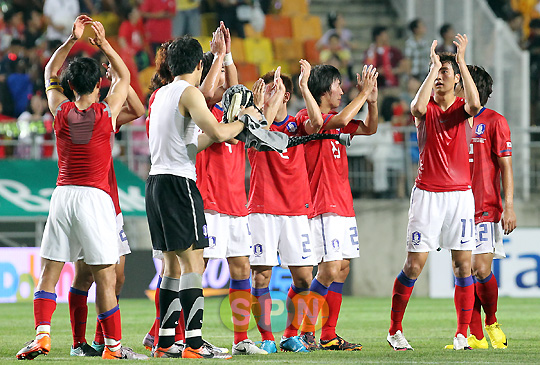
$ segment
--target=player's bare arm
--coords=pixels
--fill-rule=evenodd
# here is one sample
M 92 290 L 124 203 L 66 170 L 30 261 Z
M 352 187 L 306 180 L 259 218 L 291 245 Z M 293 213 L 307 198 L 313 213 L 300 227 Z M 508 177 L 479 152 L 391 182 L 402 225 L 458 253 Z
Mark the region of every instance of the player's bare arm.
M 219 26 L 214 33 L 213 31 L 213 37 L 210 45 L 211 51 L 214 56 L 214 60 L 207 75 L 199 88 L 209 104 L 215 103 L 214 96 L 219 85 L 219 80 L 223 64 L 225 53 L 225 43 L 224 36 Z
M 501 219 L 502 228 L 505 234 L 511 233 L 517 227 L 517 218 L 514 210 L 513 199 L 514 188 L 513 177 L 512 157 L 510 156 L 498 157 L 498 163 L 501 170 L 501 177 L 504 196 L 504 207 Z
M 224 36 L 225 44 L 225 56 L 223 64 L 225 71 L 225 90 L 231 86 L 239 84 L 238 75 L 237 69 L 232 59 L 231 48 L 231 38 L 229 28 L 226 27 L 222 20 L 220 23 L 220 28 Z
M 304 126 L 306 133 L 311 134 L 318 133 L 323 126 L 324 122 L 321 112 L 320 108 L 315 99 L 309 90 L 308 86 L 308 82 L 309 76 L 311 72 L 311 66 L 308 61 L 302 59 L 298 62 L 300 62 L 301 72 L 299 78 L 299 85 L 306 107 L 308 113 L 309 119 L 305 121 Z
M 375 85 L 378 75 L 376 68 L 372 65 L 364 65 L 362 75 L 357 74 L 357 87 L 359 94 L 340 112 L 330 119 L 328 123 L 323 127 L 328 130 L 342 128 L 348 125 L 348 124 L 358 113 L 367 100 Z
M 269 129 L 271 123 L 273 123 L 280 108 L 283 103 L 284 98 L 286 90 L 282 79 L 281 78 L 281 67 L 278 67 L 275 72 L 273 81 L 272 88 L 269 93 L 270 96 L 267 102 L 264 106 L 264 113 L 265 117 L 269 123 L 265 128 Z
M 116 120 L 128 95 L 130 83 L 130 74 L 128 69 L 121 58 L 107 40 L 105 36 L 105 30 L 103 26 L 100 22 L 96 21 L 92 23 L 92 28 L 95 33 L 95 38 L 89 38 L 90 42 L 101 49 L 108 59 L 110 64 L 111 84 L 110 91 L 108 95 L 105 99 L 111 110 L 112 116 L 113 129 L 116 129 Z
M 357 131 L 353 134 L 358 135 L 371 135 L 377 132 L 378 124 L 378 107 L 377 103 L 378 93 L 377 81 L 374 86 L 366 101 L 368 105 L 368 112 L 365 121 L 359 124 Z
M 456 41 L 453 41 L 457 48 L 456 59 L 460 70 L 463 86 L 463 90 L 465 98 L 465 111 L 472 116 L 476 115 L 480 110 L 482 108 L 477 88 L 471 76 L 465 61 L 465 51 L 468 44 L 468 39 L 466 34 L 456 34 Z M 472 119 L 470 122 L 472 128 Z
M 427 111 L 427 106 L 429 102 L 433 86 L 439 71 L 442 66 L 439 56 L 435 53 L 435 49 L 437 46 L 437 42 L 435 39 L 432 43 L 430 53 L 430 70 L 425 79 L 411 103 L 411 113 L 415 118 L 415 122 L 416 126 L 420 123 L 420 119 L 424 117 Z
M 183 93 L 178 104 L 179 110 L 184 116 L 189 115 L 197 125 L 209 138 L 215 142 L 223 142 L 233 138 L 239 134 L 244 129 L 244 124 L 238 120 L 231 123 L 219 123 L 207 107 L 205 99 L 202 93 L 196 87 L 188 87 Z
M 51 113 L 55 116 L 58 105 L 65 100 L 68 98 L 63 94 L 58 75 L 58 73 L 73 46 L 82 35 L 84 31 L 85 26 L 91 24 L 93 20 L 89 17 L 85 15 L 80 15 L 75 20 L 72 28 L 72 32 L 68 39 L 56 50 L 45 67 L 44 74 L 48 104 Z

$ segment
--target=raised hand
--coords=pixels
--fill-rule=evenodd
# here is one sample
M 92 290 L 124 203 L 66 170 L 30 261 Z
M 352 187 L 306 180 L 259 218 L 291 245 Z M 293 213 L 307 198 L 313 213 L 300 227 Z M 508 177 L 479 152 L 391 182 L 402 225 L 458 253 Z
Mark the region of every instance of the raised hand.
M 456 56 L 456 61 L 458 64 L 462 62 L 465 63 L 465 51 L 468 44 L 468 39 L 465 33 L 462 35 L 458 33 L 455 38 L 457 40 L 452 42 L 456 45 L 457 49 Z
M 262 108 L 264 103 L 265 89 L 265 84 L 263 79 L 259 78 L 254 84 L 252 88 L 253 95 L 254 101 L 255 106 L 260 109 Z
M 223 34 L 225 43 L 225 53 L 230 53 L 231 51 L 231 38 L 229 29 L 226 27 L 223 21 L 222 22 L 221 20 L 219 28 Z
M 299 87 L 302 88 L 307 88 L 309 76 L 311 71 L 311 66 L 309 62 L 303 59 L 302 59 L 298 62 L 300 62 L 301 72 L 299 78 Z
M 214 33 L 213 31 L 213 37 L 211 42 L 210 45 L 211 52 L 215 55 L 221 55 L 226 53 L 226 46 L 225 42 L 224 35 L 221 29 L 218 27 Z
M 359 92 L 369 94 L 372 92 L 373 88 L 376 84 L 377 76 L 378 78 L 378 73 L 376 69 L 373 65 L 364 65 L 361 76 L 357 72 L 357 84 L 356 86 Z
M 84 31 L 86 25 L 90 24 L 94 21 L 89 16 L 85 15 L 79 15 L 75 20 L 73 24 L 72 31 L 72 36 L 75 40 L 79 39 L 82 35 Z
M 94 38 L 90 37 L 89 38 L 90 43 L 96 46 L 100 47 L 107 42 L 106 38 L 105 37 L 105 30 L 102 24 L 98 21 L 94 21 L 93 23 L 92 21 L 92 29 L 93 29 L 95 33 L 95 37 Z
M 436 54 L 435 50 L 437 46 L 437 40 L 434 40 L 432 43 L 430 51 L 430 55 L 431 67 L 437 69 L 438 71 L 442 65 L 440 60 L 440 56 Z
M 377 81 L 375 78 L 375 83 L 373 88 L 371 92 L 368 96 L 366 100 L 369 103 L 373 103 L 377 102 L 378 96 L 378 90 Z

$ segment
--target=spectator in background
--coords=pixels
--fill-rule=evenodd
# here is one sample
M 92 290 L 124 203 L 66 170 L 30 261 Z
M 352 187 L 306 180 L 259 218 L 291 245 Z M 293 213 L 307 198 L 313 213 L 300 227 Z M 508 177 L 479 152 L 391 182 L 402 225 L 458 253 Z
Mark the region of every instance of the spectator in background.
M 49 41 L 58 41 L 62 42 L 70 36 L 73 23 L 80 12 L 79 0 L 44 0 L 43 13 L 45 17 L 47 26 L 46 35 L 46 39 Z
M 51 146 L 42 146 L 45 139 L 49 140 L 53 139 L 51 135 L 46 136 L 46 131 L 52 132 L 52 124 L 53 118 L 48 110 L 46 101 L 43 97 L 41 91 L 32 96 L 28 105 L 27 110 L 20 115 L 17 120 L 17 124 L 20 131 L 16 153 L 17 157 L 26 159 L 44 157 L 50 157 L 52 154 Z M 39 129 L 35 129 L 31 127 L 34 122 L 42 123 Z M 36 148 L 42 148 L 38 151 L 32 150 L 32 145 Z M 33 143 L 32 138 L 33 132 L 35 135 L 35 143 Z M 35 133 L 39 131 L 41 133 Z
M 389 38 L 386 26 L 375 26 L 372 31 L 372 40 L 373 42 L 365 53 L 364 64 L 368 65 L 371 64 L 376 67 L 379 74 L 378 83 L 380 88 L 395 87 L 399 86 L 399 76 L 404 73 L 403 57 L 400 50 L 389 45 Z
M 6 82 L 14 104 L 13 116 L 17 117 L 24 111 L 27 109 L 28 103 L 34 89 L 30 76 L 27 72 L 28 66 L 28 61 L 26 58 L 17 56 L 24 53 L 17 53 L 14 48 L 23 48 L 20 40 L 13 40 L 11 48 L 12 52 L 10 52 L 11 67 L 11 73 L 8 72 Z
M 528 40 L 526 44 L 526 48 L 530 53 L 530 96 L 532 105 L 531 106 L 531 123 L 534 125 L 539 125 L 540 119 L 540 106 L 538 101 L 540 96 L 540 19 L 532 19 L 529 24 L 530 32 Z
M 11 45 L 11 41 L 15 39 L 19 40 L 23 38 L 25 28 L 23 18 L 23 12 L 19 11 L 9 10 L 3 15 L 4 23 L 3 29 L 0 30 L 0 51 L 5 51 Z
M 242 0 L 217 0 L 216 7 L 216 11 L 218 15 L 218 20 L 223 21 L 226 27 L 227 27 L 240 38 L 245 38 L 244 23 L 239 20 L 237 14 L 237 9 L 239 5 L 244 5 L 246 1 Z
M 332 34 L 329 38 L 328 44 L 327 48 L 323 49 L 320 54 L 320 62 L 323 64 L 327 64 L 331 65 L 335 67 L 339 70 L 342 75 L 347 75 L 346 79 L 342 80 L 343 84 L 342 87 L 346 93 L 349 88 L 351 79 L 348 75 L 348 68 L 351 63 L 352 57 L 350 50 L 347 48 L 343 47 L 342 43 L 338 34 Z
M 174 0 L 143 0 L 140 6 L 141 14 L 144 20 L 144 24 L 147 41 L 150 43 L 152 51 L 155 54 L 158 47 L 163 43 L 171 39 L 172 35 L 172 19 L 174 18 L 176 11 L 176 5 Z
M 37 46 L 40 39 L 43 35 L 44 28 L 43 15 L 42 13 L 36 10 L 32 10 L 27 13 L 26 26 L 24 32 L 24 40 L 23 44 L 25 48 L 29 49 L 33 48 Z
M 201 31 L 200 1 L 201 0 L 176 0 L 176 14 L 173 21 L 173 37 L 179 37 L 187 34 L 196 37 L 200 35 Z
M 320 51 L 331 47 L 331 37 L 336 36 L 338 37 L 341 49 L 347 51 L 350 55 L 352 50 L 357 48 L 357 44 L 352 41 L 353 36 L 351 31 L 346 26 L 346 21 L 342 14 L 334 12 L 330 12 L 327 17 L 329 29 L 326 31 L 316 45 L 317 49 Z M 346 74 L 340 69 L 341 75 L 348 75 L 349 80 L 354 80 L 355 76 L 352 69 L 352 57 L 350 57 L 346 68 Z
M 440 34 L 442 38 L 442 43 L 438 44 L 435 50 L 437 54 L 445 52 L 456 53 L 457 49 L 453 42 L 455 39 L 456 34 L 452 25 L 448 23 L 441 25 Z
M 127 10 L 127 15 L 120 25 L 118 36 L 118 42 L 123 52 L 125 52 L 133 58 L 139 72 L 150 65 L 150 59 L 149 55 L 150 49 L 147 41 L 146 43 L 145 32 L 143 22 L 140 11 L 137 7 L 132 7 Z
M 417 18 L 409 23 L 409 29 L 412 34 L 406 41 L 405 46 L 405 56 L 408 60 L 410 69 L 409 70 L 409 74 L 418 79 L 424 79 L 428 72 L 428 69 L 425 65 L 425 60 L 429 57 L 430 49 L 430 44 L 424 39 L 427 29 L 421 18 Z
M 506 21 L 514 34 L 516 41 L 520 47 L 524 48 L 524 42 L 523 23 L 524 19 L 522 14 L 518 12 L 512 11 L 507 16 Z

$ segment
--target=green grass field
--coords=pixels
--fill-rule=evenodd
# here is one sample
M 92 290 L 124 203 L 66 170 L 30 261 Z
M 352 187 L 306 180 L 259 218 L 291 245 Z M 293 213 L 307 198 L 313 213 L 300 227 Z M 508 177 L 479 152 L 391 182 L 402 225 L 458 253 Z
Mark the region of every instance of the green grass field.
M 522 299 L 500 298 L 498 318 L 508 338 L 509 348 L 505 350 L 484 350 L 462 351 L 444 350 L 444 346 L 451 343 L 456 323 L 452 299 L 411 298 L 404 322 L 404 333 L 416 351 L 396 352 L 387 345 L 386 338 L 389 321 L 389 298 L 360 298 L 346 297 L 343 302 L 341 315 L 338 325 L 338 334 L 350 341 L 359 342 L 364 346 L 363 351 L 342 353 L 327 351 L 318 351 L 306 354 L 281 353 L 264 356 L 234 357 L 231 362 L 254 363 L 264 363 L 279 362 L 308 364 L 317 363 L 379 363 L 519 363 L 523 364 L 540 363 L 540 299 Z M 0 363 L 16 360 L 15 355 L 25 342 L 34 337 L 32 303 L 0 304 Z M 151 325 L 154 314 L 154 304 L 147 300 L 133 300 L 123 299 L 121 303 L 123 327 L 123 344 L 143 353 L 148 353 L 140 343 Z M 52 350 L 48 356 L 39 356 L 35 362 L 89 362 L 96 363 L 105 361 L 98 358 L 74 358 L 69 356 L 71 337 L 67 304 L 59 304 L 53 317 L 52 338 Z M 222 298 L 208 298 L 205 305 L 204 337 L 216 345 L 231 347 L 232 333 L 222 323 L 219 317 L 219 306 Z M 95 325 L 93 320 L 89 320 L 87 339 L 91 341 Z M 256 341 L 261 338 L 255 329 L 250 331 L 250 338 Z M 189 361 L 177 359 L 150 359 L 150 361 Z M 220 362 L 208 360 L 204 363 Z M 281 333 L 275 333 L 278 340 Z

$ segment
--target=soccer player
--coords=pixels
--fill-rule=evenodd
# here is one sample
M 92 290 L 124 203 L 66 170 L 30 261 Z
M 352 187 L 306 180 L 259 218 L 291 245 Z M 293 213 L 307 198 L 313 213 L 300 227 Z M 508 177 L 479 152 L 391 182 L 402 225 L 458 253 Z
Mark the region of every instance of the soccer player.
M 71 356 L 101 356 L 105 346 L 103 331 L 99 319 L 97 322 L 95 336 L 92 346 L 87 344 L 85 337 L 88 308 L 87 303 L 88 291 L 94 281 L 90 267 L 82 260 L 75 262 L 75 274 L 72 285 L 69 292 L 68 298 L 70 317 L 73 339 L 73 344 L 70 353 Z M 119 254 L 119 259 L 116 265 L 116 283 L 115 292 L 118 299 L 125 280 L 124 272 L 125 256 L 131 252 L 129 246 L 128 241 L 123 229 L 123 218 L 119 202 L 117 183 L 114 168 L 113 161 L 111 158 L 111 166 L 109 172 L 109 180 L 111 197 L 113 201 L 115 209 L 118 235 L 117 239 Z M 132 121 L 145 113 L 144 107 L 134 90 L 130 87 L 127 99 L 122 110 L 118 116 L 116 126 L 118 131 L 121 125 Z M 107 76 L 110 80 L 110 64 L 107 71 Z
M 355 351 L 361 350 L 362 345 L 350 343 L 337 335 L 335 329 L 342 302 L 342 289 L 349 272 L 350 259 L 359 257 L 359 242 L 352 196 L 348 176 L 348 164 L 345 147 L 334 140 L 316 140 L 305 145 L 305 157 L 313 206 L 310 222 L 315 257 L 318 263 L 318 271 L 310 286 L 309 290 L 323 298 L 316 306 L 320 311 L 324 300 L 328 307 L 328 318 L 324 318 L 319 344 L 321 349 Z M 348 133 L 355 135 L 370 135 L 376 132 L 378 123 L 377 92 L 377 70 L 371 66 L 364 66 L 361 78 L 357 73 L 357 87 L 359 94 L 339 113 L 334 110 L 339 107 L 343 92 L 341 88 L 341 75 L 335 67 L 328 65 L 319 65 L 314 67 L 307 80 L 302 80 L 300 88 L 307 107 L 297 113 L 296 119 L 302 134 L 325 133 L 333 134 Z M 314 311 L 303 320 L 302 337 L 309 346 L 317 346 L 314 335 L 318 312 Z M 367 101 L 368 113 L 365 121 L 352 119 Z M 303 68 L 310 68 L 308 61 L 301 61 Z
M 207 230 L 202 199 L 195 182 L 195 157 L 198 150 L 196 125 L 213 141 L 222 142 L 233 138 L 244 129 L 243 123 L 237 120 L 227 124 L 219 123 L 208 109 L 203 95 L 197 88 L 200 82 L 202 71 L 202 48 L 196 39 L 187 36 L 174 40 L 168 47 L 168 65 L 173 78 L 172 82 L 158 89 L 153 100 L 149 124 L 149 141 L 152 165 L 146 187 L 146 207 L 152 242 L 154 249 L 163 251 L 164 274 L 160 287 L 160 306 L 161 320 L 158 345 L 154 353 L 154 357 L 215 358 L 230 358 L 230 355 L 222 354 L 203 344 L 201 328 L 203 316 L 202 274 L 204 269 L 203 248 L 208 247 Z M 175 329 L 180 313 L 180 304 L 183 309 L 186 331 L 186 345 L 181 352 L 174 345 Z
M 106 345 L 102 357 L 106 359 L 141 359 L 146 357 L 125 350 L 120 344 L 121 334 L 120 313 L 115 294 L 115 264 L 118 259 L 116 216 L 110 193 L 109 175 L 111 156 L 111 139 L 116 128 L 116 120 L 127 97 L 130 79 L 127 67 L 105 38 L 105 31 L 101 23 L 92 21 L 90 17 L 82 15 L 75 20 L 70 37 L 55 52 L 47 64 L 44 73 L 49 108 L 55 117 L 54 125 L 59 162 L 59 174 L 56 188 L 52 195 L 49 214 L 41 245 L 42 269 L 34 299 L 34 315 L 36 327 L 36 338 L 17 353 L 17 359 L 32 359 L 41 354 L 47 354 L 51 347 L 50 332 L 51 318 L 56 306 L 55 286 L 65 262 L 75 261 L 81 256 L 90 267 L 96 283 L 96 309 L 104 333 Z M 75 102 L 70 102 L 63 93 L 57 74 L 71 49 L 80 37 L 86 25 L 90 25 L 96 34 L 90 41 L 103 51 L 111 64 L 112 78 L 110 94 L 100 103 L 96 103 L 101 79 L 99 65 L 93 58 L 80 58 L 71 62 L 64 73 L 75 96 Z
M 481 318 L 481 307 L 485 313 L 485 328 L 489 336 L 493 348 L 507 348 L 507 340 L 496 318 L 498 295 L 498 288 L 497 281 L 491 270 L 493 259 L 505 257 L 502 241 L 502 235 L 511 233 L 516 228 L 516 215 L 513 208 L 513 179 L 511 134 L 507 121 L 503 116 L 491 109 L 485 107 L 492 90 L 493 81 L 489 73 L 479 66 L 468 65 L 468 69 L 478 90 L 482 109 L 474 116 L 473 133 L 471 148 L 473 162 L 471 166 L 472 186 L 475 202 L 476 246 L 473 250 L 472 263 L 472 271 L 476 278 L 475 289 L 475 300 L 470 327 L 470 334 L 467 340 L 469 345 L 473 348 L 488 349 L 488 344 L 483 334 Z M 501 181 L 504 194 L 504 210 L 501 198 Z
M 407 257 L 403 269 L 395 280 L 392 294 L 391 323 L 387 340 L 394 350 L 413 350 L 403 334 L 402 319 L 416 280 L 422 271 L 430 251 L 435 251 L 440 247 L 451 250 L 455 279 L 454 299 L 457 316 L 457 328 L 452 347 L 457 350 L 469 349 L 466 337 L 474 302 L 474 288 L 471 273 L 471 252 L 474 248 L 474 204 L 468 160 L 468 154 L 472 121 L 467 120 L 478 113 L 481 107 L 478 92 L 465 63 L 465 52 L 468 42 L 467 36 L 458 34 L 456 38 L 457 54 L 435 54 L 437 42 L 433 41 L 430 53 L 431 63 L 428 75 L 411 103 L 411 111 L 417 128 L 420 157 L 418 173 L 411 195 L 411 202 L 407 232 Z M 462 79 L 465 99 L 455 96 L 455 87 Z
M 250 259 L 253 281 L 252 295 L 258 300 L 252 304 L 253 311 L 262 339 L 260 347 L 270 353 L 277 352 L 270 319 L 271 303 L 269 285 L 273 267 L 279 265 L 278 254 L 282 264 L 290 269 L 293 282 L 288 293 L 286 306 L 289 313 L 288 325 L 280 342 L 280 348 L 285 351 L 300 352 L 307 352 L 306 344 L 298 337 L 299 323 L 293 299 L 299 294 L 308 292 L 312 276 L 312 271 L 315 264 L 308 220 L 312 207 L 304 156 L 304 145 L 298 145 L 280 153 L 274 151 L 260 152 L 253 149 L 248 149 L 248 157 L 251 165 L 250 188 L 248 205 L 249 219 L 253 243 L 253 251 Z M 299 132 L 297 120 L 287 113 L 287 105 L 293 90 L 293 83 L 288 75 L 282 75 L 278 71 L 265 74 L 254 86 L 255 103 L 262 98 L 265 117 L 271 124 L 269 130 L 283 132 L 290 136 L 295 136 Z M 303 69 L 299 80 L 307 80 L 310 72 Z

